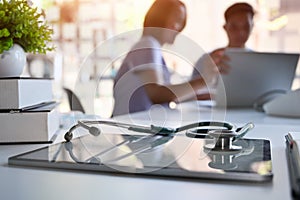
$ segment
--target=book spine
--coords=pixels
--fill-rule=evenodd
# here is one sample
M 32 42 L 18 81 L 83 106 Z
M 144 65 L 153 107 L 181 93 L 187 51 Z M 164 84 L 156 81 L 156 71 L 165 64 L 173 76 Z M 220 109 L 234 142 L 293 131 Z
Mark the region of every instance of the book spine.
M 1 129 L 0 136 L 0 143 L 9 143 L 32 142 L 45 142 L 50 141 L 53 136 L 59 128 L 59 114 L 56 108 L 48 112 L 35 112 L 29 113 L 31 112 L 19 113 L 0 113 L 0 125 Z
M 7 80 L 3 80 L 5 81 L 0 81 L 0 109 L 20 108 L 19 107 L 19 96 L 18 83 L 17 81 Z
M 53 99 L 52 90 L 52 83 L 50 79 L 0 79 L 0 109 L 6 109 L 4 110 L 13 109 L 19 109 L 41 103 L 50 101 Z

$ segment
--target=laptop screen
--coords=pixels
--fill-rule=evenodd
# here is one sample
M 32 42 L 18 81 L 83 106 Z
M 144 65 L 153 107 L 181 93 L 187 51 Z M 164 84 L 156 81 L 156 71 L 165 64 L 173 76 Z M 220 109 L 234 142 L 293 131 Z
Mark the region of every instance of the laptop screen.
M 255 52 L 232 50 L 227 49 L 225 53 L 230 59 L 228 63 L 231 68 L 229 73 L 225 75 L 221 75 L 217 85 L 215 97 L 216 105 L 223 107 L 252 107 L 263 95 L 279 92 L 281 93 L 290 90 L 293 82 L 298 61 L 299 55 L 298 54 Z

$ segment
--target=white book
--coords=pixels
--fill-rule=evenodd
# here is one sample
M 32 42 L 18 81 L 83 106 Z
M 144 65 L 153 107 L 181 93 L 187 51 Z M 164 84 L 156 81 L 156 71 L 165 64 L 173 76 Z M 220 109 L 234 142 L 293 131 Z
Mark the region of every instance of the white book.
M 52 88 L 52 79 L 37 78 L 25 77 L 17 78 L 0 78 L 0 109 L 7 109 L 5 110 L 13 109 L 22 109 L 22 108 L 45 102 L 52 101 L 53 97 Z
M 7 143 L 51 143 L 56 137 L 55 133 L 59 130 L 60 120 L 59 113 L 56 108 L 56 105 L 54 104 L 40 108 L 36 108 L 28 111 L 20 112 L 0 112 L 0 144 Z

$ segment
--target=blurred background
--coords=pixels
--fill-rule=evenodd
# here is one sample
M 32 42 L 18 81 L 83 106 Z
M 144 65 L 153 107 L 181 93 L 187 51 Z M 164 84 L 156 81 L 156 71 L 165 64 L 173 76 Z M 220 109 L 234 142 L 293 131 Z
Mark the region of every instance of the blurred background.
M 129 31 L 143 28 L 144 15 L 154 0 L 32 0 L 34 4 L 45 11 L 46 18 L 54 30 L 54 40 L 56 51 L 41 55 L 28 55 L 28 65 L 25 73 L 38 77 L 54 77 L 54 94 L 56 99 L 61 102 L 60 110 L 66 113 L 69 109 L 67 101 L 67 96 L 62 88 L 65 87 L 73 90 L 80 99 L 87 113 L 96 114 L 105 118 L 111 115 L 114 101 L 112 97 L 113 77 L 122 59 L 115 60 L 113 48 L 103 53 L 98 53 L 101 43 Z M 256 11 L 254 29 L 247 46 L 255 51 L 300 53 L 300 28 L 299 24 L 300 14 L 300 0 L 243 0 L 253 6 Z M 187 5 L 188 18 L 187 25 L 182 34 L 189 38 L 203 48 L 205 52 L 227 45 L 227 38 L 223 29 L 224 19 L 223 14 L 227 7 L 238 1 L 234 0 L 181 0 Z M 175 76 L 189 77 L 192 67 L 187 67 L 188 63 L 184 62 L 177 57 L 168 55 L 167 62 Z M 118 44 L 130 48 L 133 42 L 130 38 L 118 37 Z M 298 63 L 297 75 L 293 84 L 293 89 L 300 88 L 300 68 Z M 203 52 L 198 52 L 200 57 Z

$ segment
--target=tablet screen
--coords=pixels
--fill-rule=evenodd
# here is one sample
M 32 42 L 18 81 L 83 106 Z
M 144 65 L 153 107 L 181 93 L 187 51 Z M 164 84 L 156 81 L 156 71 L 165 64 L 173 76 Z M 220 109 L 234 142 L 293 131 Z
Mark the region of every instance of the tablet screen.
M 87 135 L 74 139 L 70 142 L 65 142 L 53 145 L 15 156 L 9 158 L 9 165 L 15 165 L 41 167 L 60 169 L 72 169 L 77 170 L 116 173 L 136 174 L 145 176 L 149 175 L 154 176 L 166 176 L 176 178 L 207 179 L 245 181 L 267 182 L 272 180 L 272 169 L 270 143 L 268 140 L 256 139 L 243 139 L 233 142 L 234 146 L 242 147 L 240 151 L 230 152 L 223 152 L 207 151 L 205 146 L 214 142 L 210 139 L 200 138 L 193 138 L 185 134 L 172 137 L 111 134 L 102 134 L 98 137 Z

